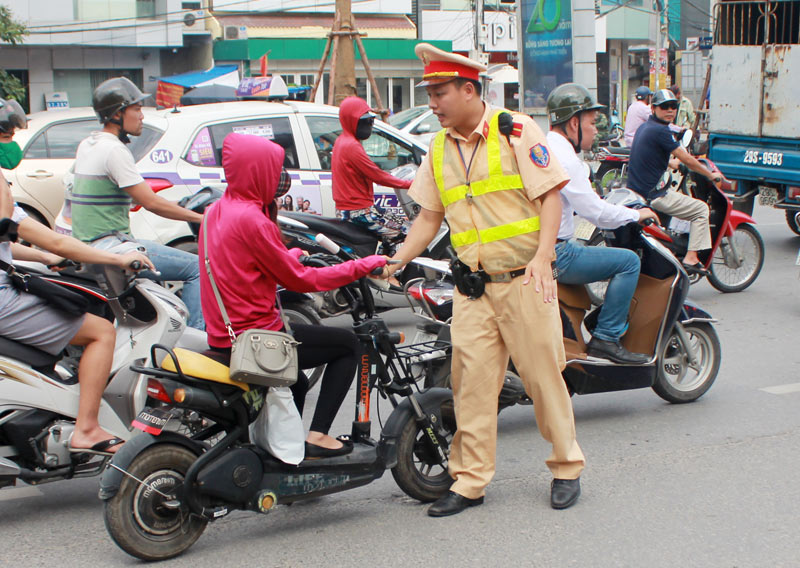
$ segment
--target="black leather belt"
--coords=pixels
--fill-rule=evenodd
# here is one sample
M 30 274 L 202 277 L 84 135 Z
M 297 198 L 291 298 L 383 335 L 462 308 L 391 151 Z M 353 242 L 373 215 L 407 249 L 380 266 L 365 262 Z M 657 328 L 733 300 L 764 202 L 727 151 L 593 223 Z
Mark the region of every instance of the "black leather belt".
M 482 271 L 481 274 L 482 278 L 487 282 L 497 283 L 500 282 L 510 282 L 512 279 L 525 274 L 525 268 L 522 268 L 514 270 L 508 272 L 496 274 L 488 274 Z

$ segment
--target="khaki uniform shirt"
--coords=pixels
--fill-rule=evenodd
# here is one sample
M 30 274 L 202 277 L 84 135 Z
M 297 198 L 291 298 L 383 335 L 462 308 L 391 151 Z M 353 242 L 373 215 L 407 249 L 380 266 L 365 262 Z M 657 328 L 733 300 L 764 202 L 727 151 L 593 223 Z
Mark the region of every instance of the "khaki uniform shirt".
M 541 208 L 538 198 L 552 189 L 559 189 L 569 182 L 569 178 L 548 146 L 545 135 L 532 119 L 526 115 L 514 114 L 515 123 L 523 125 L 521 131 L 515 127 L 515 134 L 510 135 L 510 147 L 505 144 L 500 144 L 503 172 L 508 173 L 518 170 L 527 196 L 538 216 Z M 483 117 L 469 137 L 465 138 L 451 128 L 446 129 L 447 145 L 457 141 L 460 145 L 462 154 L 468 166 L 476 144 L 484 143 L 477 151 L 470 167 L 469 178 L 452 179 L 453 168 L 444 167 L 445 186 L 486 179 L 488 175 L 485 140 L 489 129 L 488 121 L 496 110 L 486 103 Z M 437 212 L 445 212 L 435 180 L 430 153 L 424 159 L 417 172 L 409 192 L 410 197 L 421 206 L 426 209 Z M 517 168 L 512 165 L 516 159 Z M 463 166 L 460 174 L 464 175 Z

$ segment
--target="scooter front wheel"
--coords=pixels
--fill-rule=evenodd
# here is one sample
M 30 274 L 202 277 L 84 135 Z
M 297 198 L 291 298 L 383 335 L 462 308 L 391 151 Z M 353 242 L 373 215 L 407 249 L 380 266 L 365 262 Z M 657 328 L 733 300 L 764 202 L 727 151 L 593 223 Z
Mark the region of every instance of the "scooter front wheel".
M 748 224 L 740 224 L 730 237 L 725 237 L 715 252 L 712 260 L 708 277 L 709 283 L 718 290 L 725 293 L 742 291 L 751 285 L 758 276 L 762 268 L 764 260 L 764 243 L 756 228 Z
M 408 418 L 397 441 L 397 464 L 392 470 L 392 474 L 399 487 L 409 496 L 423 502 L 432 502 L 445 494 L 453 482 L 448 472 L 448 460 L 442 457 L 431 442 L 427 430 L 417 422 L 416 418 L 412 413 Z M 456 424 L 452 397 L 441 402 L 441 423 L 436 427 L 440 436 L 436 437 L 445 453 L 449 456 L 450 444 L 456 429 Z
M 143 560 L 150 561 L 168 559 L 180 554 L 191 546 L 201 535 L 208 522 L 192 514 L 176 497 L 176 492 L 182 486 L 185 474 L 197 456 L 184 447 L 172 444 L 159 444 L 146 449 L 134 459 L 127 471 L 130 475 L 124 476 L 117 494 L 106 502 L 104 512 L 106 528 L 117 545 L 129 554 Z
M 711 324 L 706 322 L 692 322 L 683 326 L 685 334 L 681 335 L 673 329 L 658 358 L 656 381 L 652 388 L 662 398 L 672 403 L 682 403 L 693 402 L 703 395 L 712 385 L 718 373 L 721 362 L 721 348 L 718 336 Z

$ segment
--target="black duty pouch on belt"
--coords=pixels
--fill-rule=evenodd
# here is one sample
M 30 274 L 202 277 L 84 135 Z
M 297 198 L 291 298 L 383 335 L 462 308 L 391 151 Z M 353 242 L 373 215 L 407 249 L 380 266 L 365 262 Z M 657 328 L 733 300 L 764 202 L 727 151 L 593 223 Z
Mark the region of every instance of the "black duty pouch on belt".
M 483 295 L 485 288 L 485 282 L 481 274 L 471 271 L 469 267 L 460 260 L 452 249 L 448 247 L 447 251 L 450 257 L 450 265 L 451 271 L 456 287 L 460 293 L 472 299 L 476 299 Z

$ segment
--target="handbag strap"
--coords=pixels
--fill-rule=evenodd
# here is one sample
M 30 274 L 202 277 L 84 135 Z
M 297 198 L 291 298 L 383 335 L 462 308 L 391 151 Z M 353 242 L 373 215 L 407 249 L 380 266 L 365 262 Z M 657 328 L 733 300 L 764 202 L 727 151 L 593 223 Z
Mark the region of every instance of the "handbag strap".
M 223 322 L 233 345 L 236 339 L 236 335 L 234 331 L 229 317 L 222 301 L 222 299 L 212 273 L 209 255 L 206 218 L 205 215 L 203 221 L 201 228 L 203 234 L 204 262 L 207 274 L 219 308 L 222 316 Z M 291 328 L 288 321 L 283 312 L 278 293 L 276 289 L 276 302 L 279 310 L 279 314 L 287 333 L 292 334 Z

